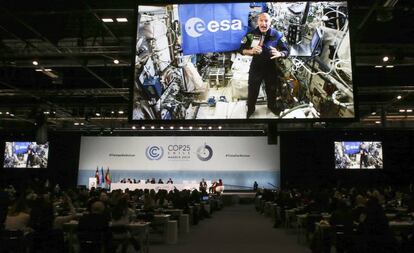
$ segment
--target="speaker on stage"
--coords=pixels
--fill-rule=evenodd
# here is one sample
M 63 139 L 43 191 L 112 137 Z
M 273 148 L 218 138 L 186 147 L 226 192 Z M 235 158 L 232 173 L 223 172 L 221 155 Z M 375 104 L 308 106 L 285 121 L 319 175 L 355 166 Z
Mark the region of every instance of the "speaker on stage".
M 47 119 L 44 117 L 43 117 L 39 119 L 38 118 L 37 123 L 36 135 L 35 138 L 37 143 L 40 144 L 45 144 L 48 140 L 47 123 Z
M 271 123 L 273 124 L 268 124 L 268 132 L 267 130 L 268 136 L 268 144 L 271 145 L 277 145 L 278 143 L 278 135 L 277 124 L 275 124 Z

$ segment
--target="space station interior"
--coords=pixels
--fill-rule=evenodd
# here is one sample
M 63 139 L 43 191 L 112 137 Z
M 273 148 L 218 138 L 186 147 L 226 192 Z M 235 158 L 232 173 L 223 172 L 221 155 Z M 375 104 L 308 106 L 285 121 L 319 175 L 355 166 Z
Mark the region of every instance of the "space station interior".
M 135 64 L 135 76 L 133 96 L 133 120 L 175 120 L 208 119 L 245 119 L 247 110 L 246 102 L 248 94 L 248 73 L 252 57 L 239 54 L 238 50 L 227 52 L 216 52 L 192 55 L 182 55 L 182 28 L 180 24 L 177 5 L 168 5 L 164 6 L 138 6 L 138 25 Z M 351 59 L 347 9 L 346 2 L 302 2 L 278 3 L 268 2 L 265 7 L 252 4 L 249 16 L 249 30 L 256 28 L 256 16 L 266 8 L 272 19 L 272 27 L 283 33 L 290 48 L 290 56 L 285 59 L 278 59 L 283 73 L 276 100 L 283 106 L 280 114 L 276 115 L 267 108 L 267 98 L 263 83 L 256 104 L 256 112 L 250 117 L 254 119 L 285 118 L 354 118 L 354 112 Z M 299 45 L 311 47 L 312 55 L 302 56 L 294 51 Z

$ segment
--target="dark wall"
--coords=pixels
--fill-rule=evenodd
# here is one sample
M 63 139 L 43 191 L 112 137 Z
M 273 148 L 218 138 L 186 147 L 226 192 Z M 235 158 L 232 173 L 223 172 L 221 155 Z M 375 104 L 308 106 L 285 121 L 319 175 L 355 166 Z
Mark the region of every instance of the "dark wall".
M 364 131 L 321 131 L 315 131 L 283 133 L 281 136 L 281 167 L 282 171 L 281 178 L 283 186 L 291 185 L 300 186 L 324 186 L 341 184 L 342 185 L 357 185 L 362 184 L 367 186 L 384 183 L 395 184 L 404 184 L 414 181 L 414 131 L 384 131 L 380 132 Z M 345 141 L 348 140 L 362 140 L 383 141 L 383 153 L 384 169 L 380 170 L 334 170 L 334 141 Z

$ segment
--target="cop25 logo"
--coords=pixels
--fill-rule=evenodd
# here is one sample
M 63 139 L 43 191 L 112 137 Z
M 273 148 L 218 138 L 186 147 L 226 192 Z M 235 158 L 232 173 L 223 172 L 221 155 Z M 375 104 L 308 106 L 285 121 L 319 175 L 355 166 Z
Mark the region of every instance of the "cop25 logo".
M 203 34 L 206 30 L 212 33 L 218 32 L 219 31 L 238 30 L 242 30 L 242 21 L 238 19 L 230 20 L 223 20 L 219 21 L 213 20 L 209 21 L 207 24 L 201 19 L 197 17 L 193 17 L 193 18 L 188 19 L 186 23 L 185 24 L 185 30 L 188 35 L 189 36 L 195 38 L 202 36 Z
M 211 159 L 213 155 L 213 150 L 209 145 L 205 144 L 201 146 L 197 149 L 197 156 L 199 160 L 203 161 L 207 161 Z
M 160 160 L 162 157 L 164 153 L 163 148 L 160 146 L 148 146 L 145 153 L 147 158 L 150 160 Z

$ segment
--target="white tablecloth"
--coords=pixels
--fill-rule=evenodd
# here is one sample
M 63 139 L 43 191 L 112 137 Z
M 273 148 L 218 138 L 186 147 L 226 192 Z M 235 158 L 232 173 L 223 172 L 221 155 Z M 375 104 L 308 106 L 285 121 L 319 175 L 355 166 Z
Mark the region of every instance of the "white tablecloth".
M 150 184 L 140 183 L 136 184 L 126 183 L 112 183 L 111 186 L 111 191 L 120 189 L 121 190 L 130 189 L 128 190 L 133 191 L 136 189 L 149 189 L 149 190 L 153 189 L 157 192 L 158 190 L 163 189 L 169 191 L 174 190 L 174 188 L 176 188 L 181 191 L 181 190 L 188 189 L 188 190 L 199 189 L 199 184 L 197 183 L 192 183 L 172 184 Z

